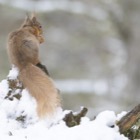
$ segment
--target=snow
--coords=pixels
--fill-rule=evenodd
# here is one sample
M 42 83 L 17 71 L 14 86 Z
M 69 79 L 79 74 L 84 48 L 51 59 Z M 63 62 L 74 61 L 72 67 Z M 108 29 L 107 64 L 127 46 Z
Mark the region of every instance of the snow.
M 122 111 L 121 113 L 117 115 L 117 121 L 122 120 L 120 119 L 128 113 L 126 111 Z
M 10 70 L 8 75 L 8 79 L 12 80 L 16 79 L 19 73 L 18 68 L 13 65 L 11 70 Z
M 0 84 L 0 101 L 2 98 L 3 100 L 9 90 L 8 89 L 8 84 L 7 80 L 2 80 Z
M 66 114 L 70 112 L 70 110 L 66 110 L 64 111 L 60 108 L 58 108 L 58 109 L 54 115 L 54 116 L 40 120 L 39 119 L 36 112 L 36 102 L 34 98 L 30 95 L 26 89 L 25 89 L 21 92 L 21 96 L 20 100 L 14 97 L 13 100 L 8 100 L 10 99 L 5 98 L 9 90 L 8 82 L 7 80 L 3 80 L 0 84 L 0 140 L 47 140 L 57 140 L 55 139 L 68 140 L 128 140 L 125 136 L 119 133 L 119 129 L 115 122 L 119 117 L 119 119 L 125 114 L 124 112 L 117 116 L 114 112 L 115 111 L 104 111 L 99 114 L 94 120 L 90 120 L 90 118 L 86 117 L 82 117 L 80 125 L 71 128 L 67 127 L 63 119 L 65 115 Z M 8 78 L 10 77 L 14 78 L 17 76 L 18 70 L 14 68 L 13 68 L 8 76 Z M 23 122 L 17 120 L 21 116 L 26 116 L 26 117 Z

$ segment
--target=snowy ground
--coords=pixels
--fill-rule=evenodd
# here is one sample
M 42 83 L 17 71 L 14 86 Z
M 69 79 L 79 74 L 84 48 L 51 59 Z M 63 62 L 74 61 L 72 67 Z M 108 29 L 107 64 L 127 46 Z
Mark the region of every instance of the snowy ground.
M 0 86 L 0 140 L 47 140 L 54 140 L 58 139 L 65 140 L 99 140 L 126 140 L 128 139 L 119 133 L 118 125 L 117 127 L 115 123 L 119 118 L 120 120 L 121 116 L 125 114 L 124 112 L 119 115 L 117 115 L 112 111 L 106 111 L 102 112 L 97 116 L 95 120 L 91 120 L 87 117 L 83 117 L 80 125 L 73 127 L 70 128 L 66 126 L 64 121 L 63 120 L 64 115 L 70 112 L 66 110 L 64 111 L 63 112 L 61 108 L 59 108 L 55 115 L 49 118 L 45 118 L 44 120 L 39 120 L 36 113 L 36 102 L 34 98 L 30 96 L 30 95 L 27 90 L 23 90 L 21 94 L 22 96 L 19 100 L 15 98 L 13 98 L 13 100 L 6 99 L 7 94 L 9 90 L 9 86 L 6 78 L 5 80 L 1 81 Z M 14 79 L 17 77 L 18 73 L 17 69 L 13 68 L 10 72 L 8 76 L 9 79 Z M 20 121 L 19 117 L 21 116 L 25 116 L 24 121 Z M 19 91 L 15 90 L 14 94 Z

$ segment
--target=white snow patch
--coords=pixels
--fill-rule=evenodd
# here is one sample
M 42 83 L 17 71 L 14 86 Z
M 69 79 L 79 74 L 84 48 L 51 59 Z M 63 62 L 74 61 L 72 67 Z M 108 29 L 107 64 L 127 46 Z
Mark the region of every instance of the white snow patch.
M 12 68 L 9 73 L 8 75 L 8 79 L 12 80 L 16 79 L 19 73 L 19 71 L 17 67 L 13 66 L 12 67 Z
M 37 104 L 35 99 L 32 97 L 31 96 L 28 92 L 27 90 L 23 90 L 22 92 L 22 96 L 20 100 L 19 100 L 16 108 L 15 111 L 16 112 L 15 117 L 21 116 L 19 115 L 25 116 L 27 117 L 26 122 L 23 123 L 26 125 L 31 124 L 36 122 L 38 119 L 36 111 Z
M 122 120 L 120 119 L 128 113 L 125 111 L 123 111 L 119 114 L 117 114 L 117 121 Z
M 6 80 L 2 80 L 0 83 L 0 100 L 5 98 L 6 94 L 8 93 L 9 89 L 8 81 Z

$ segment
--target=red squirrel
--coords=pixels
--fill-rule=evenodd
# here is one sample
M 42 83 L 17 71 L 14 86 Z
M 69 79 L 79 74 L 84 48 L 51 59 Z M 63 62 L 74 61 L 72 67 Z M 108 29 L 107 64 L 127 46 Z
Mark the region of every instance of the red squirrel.
M 43 31 L 41 24 L 37 21 L 36 15 L 32 15 L 32 17 L 27 17 L 24 22 L 19 29 L 16 30 L 10 33 L 8 37 L 8 42 L 7 49 L 10 61 L 14 65 L 19 69 L 19 79 L 23 84 L 24 87 L 28 90 L 29 94 L 35 98 L 37 103 L 37 113 L 39 117 L 40 118 L 44 118 L 45 116 L 49 116 L 54 113 L 57 108 L 61 106 L 60 97 L 59 93 L 52 80 L 47 74 L 38 67 L 40 65 L 39 54 L 39 50 L 40 44 L 44 42 Z

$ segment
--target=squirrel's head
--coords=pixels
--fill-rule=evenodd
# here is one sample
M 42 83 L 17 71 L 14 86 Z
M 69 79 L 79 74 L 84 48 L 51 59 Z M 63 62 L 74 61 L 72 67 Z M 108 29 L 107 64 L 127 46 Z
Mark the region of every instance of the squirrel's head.
M 42 37 L 43 38 L 42 36 L 43 32 L 42 25 L 41 25 L 39 21 L 38 23 L 38 21 L 34 13 L 31 15 L 31 16 L 30 18 L 28 14 L 24 22 L 21 27 L 24 28 L 30 28 L 35 36 L 41 38 Z M 44 42 L 45 41 L 40 41 L 40 43 Z

